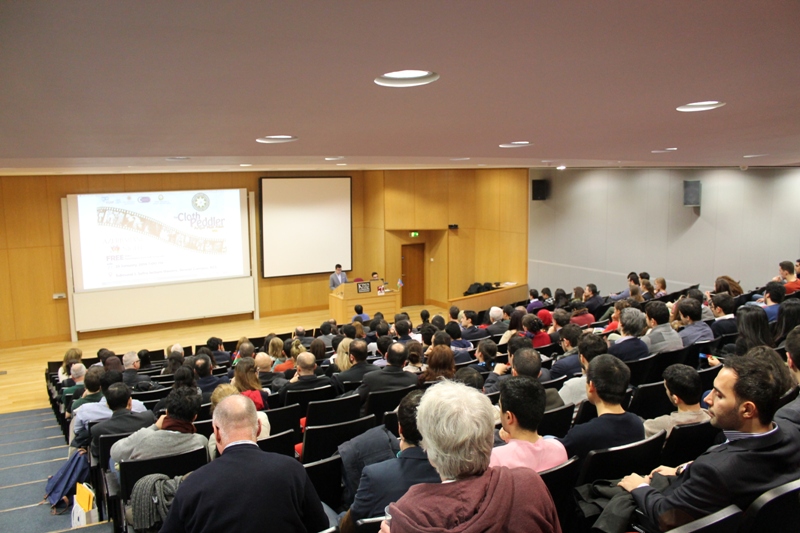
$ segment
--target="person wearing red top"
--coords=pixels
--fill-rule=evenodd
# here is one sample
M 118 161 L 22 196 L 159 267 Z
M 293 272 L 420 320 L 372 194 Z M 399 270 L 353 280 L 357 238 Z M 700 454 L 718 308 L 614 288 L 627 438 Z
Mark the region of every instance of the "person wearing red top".
M 588 310 L 584 302 L 576 302 L 572 304 L 573 306 L 573 312 L 570 321 L 572 323 L 582 327 L 587 326 L 595 322 L 595 318 Z
M 532 338 L 533 347 L 536 348 L 551 344 L 550 336 L 544 330 L 544 325 L 540 319 L 535 315 L 531 314 L 527 314 L 523 319 L 522 324 L 526 337 Z
M 800 280 L 797 278 L 794 264 L 790 261 L 784 261 L 779 264 L 779 278 L 775 280 L 783 279 L 785 282 L 786 296 L 800 290 Z
M 614 304 L 614 311 L 611 318 L 611 321 L 602 332 L 605 333 L 612 332 L 617 330 L 619 326 L 619 321 L 620 315 L 623 309 L 630 307 L 630 303 L 625 300 L 620 300 Z

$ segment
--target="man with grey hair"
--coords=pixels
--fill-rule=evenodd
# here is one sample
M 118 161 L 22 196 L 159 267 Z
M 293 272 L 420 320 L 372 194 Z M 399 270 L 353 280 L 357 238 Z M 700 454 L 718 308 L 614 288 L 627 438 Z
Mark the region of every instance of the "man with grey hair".
M 502 335 L 508 330 L 509 324 L 503 321 L 503 310 L 500 308 L 495 306 L 490 308 L 489 313 L 491 324 L 485 330 L 491 335 Z
M 646 327 L 646 322 L 644 313 L 637 309 L 628 307 L 630 308 L 623 309 L 620 315 L 620 324 L 619 329 L 622 336 L 609 346 L 608 353 L 617 357 L 623 361 L 635 361 L 649 355 L 649 349 L 646 343 L 639 338 Z
M 123 376 L 123 382 L 130 387 L 135 387 L 137 383 L 144 382 L 150 382 L 151 378 L 146 375 L 139 375 L 138 372 L 140 361 L 137 352 L 129 351 L 123 355 L 122 362 L 124 367 Z
M 317 532 L 327 528 L 330 524 L 317 494 L 302 465 L 292 458 L 283 455 L 261 451 L 255 441 L 260 427 L 253 402 L 241 395 L 232 395 L 222 400 L 215 408 L 213 416 L 213 430 L 221 456 L 199 469 L 181 483 L 160 532 L 202 532 L 235 530 L 241 533 L 259 533 L 265 530 Z M 265 488 L 268 484 L 270 497 L 265 497 Z
M 72 394 L 74 399 L 80 398 L 85 390 L 84 379 L 86 372 L 86 368 L 84 364 L 80 363 L 74 363 L 70 368 L 70 377 L 74 382 L 75 384 L 69 387 L 62 389 L 61 403 L 65 408 L 70 407 L 66 405 L 66 396 Z
M 531 469 L 489 468 L 493 442 L 494 410 L 489 399 L 476 390 L 459 383 L 444 381 L 429 388 L 421 400 L 417 416 L 417 425 L 422 438 L 422 445 L 444 484 L 416 484 L 397 502 L 389 505 L 388 514 L 391 518 L 391 533 L 399 533 L 456 528 L 461 531 L 504 531 L 512 533 L 561 532 L 555 507 L 547 489 L 540 477 Z M 390 530 L 385 521 L 382 525 L 383 532 Z

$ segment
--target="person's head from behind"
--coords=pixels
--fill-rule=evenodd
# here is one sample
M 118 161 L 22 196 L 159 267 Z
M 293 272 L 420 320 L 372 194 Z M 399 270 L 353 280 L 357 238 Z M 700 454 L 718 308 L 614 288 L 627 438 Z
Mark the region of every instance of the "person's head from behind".
M 598 335 L 589 333 L 582 336 L 578 343 L 578 351 L 580 355 L 582 369 L 585 374 L 589 363 L 597 356 L 608 353 L 608 346 L 604 338 Z
M 558 331 L 563 349 L 566 351 L 577 347 L 583 332 L 580 327 L 574 324 L 568 324 Z
M 431 320 L 431 325 L 432 325 L 439 331 L 445 330 L 444 329 L 446 323 L 445 318 L 441 315 L 436 314 Z
M 620 315 L 623 310 L 627 308 L 631 307 L 631 301 L 627 300 L 620 300 L 614 303 L 614 311 L 612 314 L 612 321 L 619 321 Z
M 542 322 L 536 315 L 532 314 L 526 314 L 522 321 L 522 325 L 525 330 L 531 334 L 535 334 L 542 330 L 544 326 Z
M 108 408 L 112 411 L 117 411 L 123 409 L 128 409 L 130 406 L 131 392 L 128 386 L 121 382 L 117 382 L 110 385 L 104 393 L 104 397 L 106 398 Z
M 461 367 L 455 373 L 453 379 L 458 382 L 479 390 L 482 390 L 484 385 L 484 381 L 483 377 L 475 368 L 467 367 Z
M 420 312 L 420 316 L 421 322 L 422 324 L 426 324 L 430 322 L 430 313 L 428 310 L 424 309 Z
M 491 322 L 494 323 L 502 320 L 503 316 L 503 311 L 500 307 L 494 306 L 489 309 L 489 317 Z
M 79 382 L 84 379 L 87 371 L 85 365 L 79 362 L 74 362 L 70 367 L 70 376 L 74 381 Z
M 330 322 L 326 321 L 322 323 L 320 327 L 320 331 L 322 335 L 330 335 L 331 333 L 332 326 L 331 326 Z
M 529 376 L 515 376 L 499 383 L 499 399 L 498 403 L 501 413 L 501 423 L 506 432 L 512 435 L 519 429 L 530 432 L 536 432 L 545 412 L 546 398 L 545 388 L 535 379 Z
M 526 347 L 516 351 L 511 362 L 513 375 L 528 376 L 534 378 L 538 378 L 541 373 L 542 364 L 541 357 L 538 351 L 530 347 Z
M 445 327 L 445 333 L 450 336 L 451 340 L 458 340 L 462 337 L 461 333 L 461 329 L 459 325 L 454 322 L 449 322 Z
M 761 345 L 774 346 L 773 337 L 771 332 L 767 315 L 763 308 L 758 306 L 744 305 L 739 308 L 736 313 L 736 318 L 737 330 L 739 335 L 738 342 L 744 342 L 748 349 Z
M 513 357 L 520 349 L 528 348 L 532 348 L 533 346 L 531 339 L 526 337 L 518 336 L 513 336 L 507 344 L 507 348 L 509 355 Z
M 452 337 L 445 331 L 440 331 L 435 334 L 432 339 L 432 346 L 438 346 L 442 345 L 450 347 L 452 342 Z M 456 328 L 459 326 L 456 323 Z M 452 322 L 448 324 L 455 324 Z
M 418 409 L 417 418 L 417 426 L 422 437 L 422 446 L 426 450 L 430 461 L 443 480 L 455 480 L 482 474 L 488 467 L 493 443 L 494 409 L 487 397 L 475 389 L 459 383 L 444 381 L 428 389 L 423 396 Z
M 257 353 L 254 359 L 255 364 L 258 372 L 263 373 L 271 372 L 272 367 L 274 362 L 270 356 L 265 352 L 262 351 Z
M 238 389 L 233 385 L 229 383 L 218 384 L 213 391 L 210 400 L 211 405 L 209 410 L 212 415 L 217 405 L 225 398 L 232 395 L 239 394 Z
M 685 324 L 689 324 L 700 321 L 702 317 L 702 310 L 700 302 L 692 298 L 688 297 L 678 301 L 678 312 L 681 318 L 681 321 Z
M 420 334 L 422 338 L 422 343 L 426 346 L 431 346 L 433 341 L 433 337 L 438 331 L 435 326 L 430 323 L 424 324 L 420 327 Z
M 552 318 L 555 325 L 557 330 L 564 327 L 570 323 L 571 314 L 565 309 L 561 308 L 555 310 L 552 314 Z
M 141 349 L 137 354 L 139 358 L 140 362 L 140 368 L 145 369 L 143 368 L 148 368 L 152 366 L 151 360 L 151 356 L 149 350 L 145 349 Z
M 179 387 L 171 391 L 167 397 L 166 402 L 167 417 L 177 420 L 187 422 L 193 422 L 199 413 L 202 399 L 196 388 L 186 387 Z
M 735 308 L 735 303 L 733 298 L 729 293 L 725 292 L 723 293 L 714 294 L 711 299 L 711 306 L 715 316 L 719 317 L 732 314 Z
M 606 404 L 615 405 L 621 405 L 630 381 L 630 369 L 621 359 L 609 354 L 604 354 L 596 357 L 590 361 L 587 373 L 587 387 L 589 400 L 593 403 L 597 403 L 598 399 Z
M 237 394 L 232 394 L 221 399 L 214 409 L 212 417 L 212 424 L 217 443 L 220 453 L 228 443 L 244 440 L 255 442 L 260 428 L 254 403 L 247 397 Z
M 795 267 L 793 262 L 789 261 L 783 261 L 779 263 L 779 273 L 784 279 L 795 274 Z
M 312 353 L 305 352 L 298 355 L 297 360 L 297 371 L 299 375 L 306 376 L 314 375 L 314 372 L 316 368 L 316 360 Z
M 240 358 L 253 357 L 255 352 L 255 348 L 253 344 L 248 341 L 244 341 L 239 346 L 239 354 Z
M 171 352 L 168 357 L 164 372 L 166 374 L 173 374 L 175 370 L 183 365 L 185 358 L 183 352 Z
M 770 281 L 772 282 L 767 283 L 765 291 L 765 298 L 768 298 L 772 304 L 780 304 L 784 299 L 786 294 L 786 290 L 784 286 L 781 282 L 774 282 Z
M 479 342 L 476 351 L 476 357 L 481 361 L 485 363 L 488 368 L 491 368 L 497 353 L 497 345 L 492 339 L 486 339 Z
M 354 364 L 361 363 L 366 361 L 368 355 L 367 344 L 364 340 L 358 339 L 351 342 L 349 348 L 349 353 L 351 357 L 351 362 Z
M 693 407 L 699 404 L 703 394 L 702 383 L 699 373 L 693 368 L 687 365 L 681 364 L 674 364 L 667 367 L 663 373 L 664 384 L 670 401 L 676 406 L 681 402 L 687 406 Z
M 399 431 L 403 440 L 408 444 L 414 446 L 419 446 L 422 438 L 417 427 L 417 411 L 423 395 L 423 391 L 419 390 L 414 390 L 409 393 L 401 400 L 397 411 Z
M 355 327 L 351 324 L 347 324 L 342 326 L 342 332 L 346 338 L 353 339 L 355 339 L 356 335 L 356 331 Z
M 204 378 L 209 376 L 212 372 L 212 363 L 210 357 L 204 354 L 200 354 L 195 359 L 195 372 L 199 378 Z
M 357 304 L 354 306 L 354 310 L 356 315 L 360 315 L 363 314 L 363 306 L 359 304 Z
M 387 355 L 390 347 L 394 344 L 394 340 L 388 335 L 384 335 L 379 337 L 377 341 L 377 348 L 379 353 L 385 358 Z
M 84 386 L 86 391 L 90 393 L 96 393 L 101 390 L 101 379 L 105 372 L 103 368 L 98 366 L 93 366 L 88 369 L 84 378 Z
M 102 375 L 100 379 L 100 387 L 104 394 L 109 386 L 115 383 L 123 382 L 123 377 L 121 371 L 111 370 L 106 370 Z
M 623 310 L 620 316 L 620 328 L 623 335 L 637 337 L 643 334 L 646 324 L 644 313 L 637 309 L 628 308 Z
M 441 345 L 433 347 L 428 355 L 427 362 L 428 368 L 427 373 L 434 378 L 442 377 L 451 378 L 455 375 L 455 365 L 454 354 L 449 346 Z
M 105 361 L 103 365 L 106 371 L 111 371 L 122 372 L 125 370 L 123 365 L 119 357 L 115 356 L 109 356 Z
M 221 349 L 223 343 L 222 339 L 215 337 L 210 337 L 207 341 L 206 346 L 213 351 L 217 351 Z
M 522 331 L 522 319 L 526 316 L 526 312 L 521 310 L 514 310 L 510 317 L 509 324 L 509 330 L 516 331 Z
M 420 365 L 423 359 L 424 351 L 424 347 L 419 341 L 411 340 L 405 344 L 408 359 L 407 360 L 408 364 L 416 366 Z
M 394 343 L 389 347 L 386 359 L 389 365 L 395 367 L 404 367 L 408 357 L 407 348 L 401 343 Z
M 174 374 L 174 381 L 173 388 L 178 388 L 183 386 L 196 388 L 195 374 L 192 368 L 186 366 L 182 366 L 182 367 L 176 370 Z
M 320 360 L 325 358 L 326 350 L 325 344 L 323 340 L 319 338 L 315 338 L 311 343 L 308 350 L 315 358 L 315 359 Z
M 459 311 L 460 311 L 458 307 L 456 306 L 451 306 L 449 309 L 449 314 L 450 320 L 458 320 Z
M 261 385 L 258 376 L 257 369 L 253 358 L 241 359 L 234 368 L 234 382 L 236 387 L 240 392 L 250 390 L 261 390 Z
M 714 381 L 714 386 L 710 394 L 705 398 L 712 425 L 720 429 L 750 432 L 768 427 L 778 407 L 781 397 L 785 392 L 783 388 L 783 380 L 776 376 L 772 365 L 767 364 L 759 357 L 753 357 L 752 350 L 743 356 L 734 356 L 726 358 L 720 371 Z
M 403 337 L 408 336 L 410 328 L 409 323 L 405 320 L 401 320 L 395 323 L 395 331 L 399 337 Z

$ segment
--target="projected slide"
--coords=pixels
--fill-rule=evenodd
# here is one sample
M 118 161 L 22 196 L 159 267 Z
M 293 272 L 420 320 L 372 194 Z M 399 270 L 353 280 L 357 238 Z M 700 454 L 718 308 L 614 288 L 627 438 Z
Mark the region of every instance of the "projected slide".
M 225 190 L 179 191 L 143 193 L 123 193 L 68 196 L 68 203 L 75 288 L 80 291 L 246 276 L 250 276 L 247 231 L 246 191 L 241 189 Z

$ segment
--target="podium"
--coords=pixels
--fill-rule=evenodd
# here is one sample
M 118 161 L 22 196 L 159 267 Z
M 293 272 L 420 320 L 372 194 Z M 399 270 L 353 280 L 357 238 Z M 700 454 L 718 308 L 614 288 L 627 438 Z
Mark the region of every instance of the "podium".
M 362 282 L 350 282 L 340 285 L 329 294 L 329 308 L 330 316 L 336 320 L 338 324 L 350 324 L 352 317 L 356 314 L 354 310 L 355 305 L 359 304 L 363 307 L 363 311 L 371 317 L 377 312 L 382 312 L 388 322 L 393 322 L 395 314 L 399 312 L 402 305 L 401 294 L 399 290 L 386 290 L 380 295 L 379 287 L 383 286 L 383 282 L 366 280 Z

